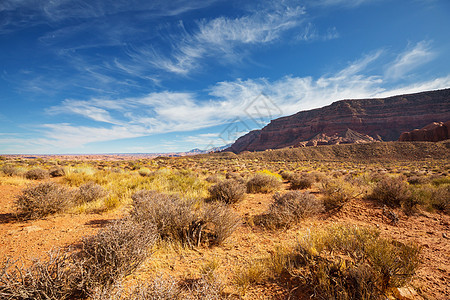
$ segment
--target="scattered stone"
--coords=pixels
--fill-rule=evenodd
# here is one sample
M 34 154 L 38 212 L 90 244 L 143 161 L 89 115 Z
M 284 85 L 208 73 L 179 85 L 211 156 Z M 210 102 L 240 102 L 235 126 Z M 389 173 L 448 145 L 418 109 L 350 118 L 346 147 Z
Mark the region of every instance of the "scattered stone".
M 422 299 L 412 287 L 398 287 L 400 288 L 395 288 L 393 291 L 395 298 L 401 300 L 413 300 Z
M 39 231 L 43 230 L 44 229 L 40 227 L 35 225 L 31 225 L 33 226 L 28 226 L 23 228 L 23 231 L 26 231 L 28 233 Z
M 448 235 L 446 233 L 442 233 L 443 238 L 449 239 Z
M 431 231 L 426 231 L 426 233 L 432 235 L 434 233 Z

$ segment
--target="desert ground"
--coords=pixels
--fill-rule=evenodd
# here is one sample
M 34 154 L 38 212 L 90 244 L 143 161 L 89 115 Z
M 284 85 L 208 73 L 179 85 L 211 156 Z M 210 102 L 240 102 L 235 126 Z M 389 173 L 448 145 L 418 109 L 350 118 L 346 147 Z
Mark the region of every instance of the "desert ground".
M 0 163 L 0 253 L 1 262 L 0 299 L 300 299 L 449 299 L 450 293 L 450 160 L 441 150 L 423 152 L 423 146 L 403 144 L 416 149 L 403 156 L 397 149 L 374 155 L 382 146 L 362 146 L 367 153 L 353 155 L 356 148 L 341 147 L 309 149 L 306 156 L 291 149 L 242 154 L 220 153 L 172 158 L 167 157 L 118 159 L 92 156 L 87 157 L 53 156 L 40 157 L 2 156 Z M 332 150 L 343 155 L 326 156 Z

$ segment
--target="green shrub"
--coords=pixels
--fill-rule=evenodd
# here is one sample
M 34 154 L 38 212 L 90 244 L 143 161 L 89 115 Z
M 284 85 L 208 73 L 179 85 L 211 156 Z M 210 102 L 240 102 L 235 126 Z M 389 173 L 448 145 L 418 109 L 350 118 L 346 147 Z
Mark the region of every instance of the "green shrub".
M 274 191 L 280 188 L 282 182 L 280 178 L 271 175 L 265 174 L 255 174 L 247 183 L 247 192 L 250 193 L 269 193 Z
M 411 196 L 411 192 L 408 187 L 408 183 L 404 181 L 402 177 L 394 177 L 386 176 L 377 183 L 370 197 L 371 198 L 386 205 L 393 207 L 399 207 L 403 203 L 407 201 Z
M 20 195 L 16 199 L 14 203 L 15 210 L 20 218 L 29 219 L 35 219 L 61 212 L 68 208 L 73 202 L 73 193 L 67 188 L 52 182 L 46 182 L 24 189 Z
M 277 193 L 273 196 L 274 201 L 269 208 L 267 213 L 266 213 L 255 218 L 255 223 L 271 229 L 283 227 L 289 227 L 294 224 L 298 223 L 301 219 L 319 214 L 323 209 L 323 203 L 313 195 L 307 192 L 294 191 L 290 191 L 284 194 Z
M 245 185 L 237 181 L 232 179 L 227 179 L 229 180 L 222 181 L 212 186 L 208 190 L 210 194 L 210 199 L 224 202 L 229 204 L 238 202 L 243 199 L 246 191 Z
M 45 179 L 49 177 L 49 172 L 46 170 L 38 168 L 37 168 L 29 170 L 25 174 L 25 178 L 32 180 L 40 180 Z

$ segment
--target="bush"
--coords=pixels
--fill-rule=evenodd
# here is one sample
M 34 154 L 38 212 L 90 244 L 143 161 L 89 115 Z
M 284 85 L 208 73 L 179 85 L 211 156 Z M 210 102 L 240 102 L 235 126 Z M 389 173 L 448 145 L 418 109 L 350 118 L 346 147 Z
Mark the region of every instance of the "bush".
M 191 247 L 203 244 L 221 244 L 227 237 L 231 235 L 240 223 L 240 219 L 228 208 L 224 205 L 217 203 L 206 204 L 201 206 L 193 200 L 184 200 L 174 195 L 169 195 L 153 191 L 142 190 L 132 195 L 133 203 L 132 217 L 137 223 L 144 224 L 148 223 L 156 225 L 157 232 L 161 238 L 180 242 Z
M 2 172 L 7 176 L 16 176 L 20 174 L 19 169 L 16 168 L 16 167 L 9 165 L 4 165 L 1 169 Z
M 84 299 L 90 296 L 94 297 L 100 291 L 110 291 L 112 286 L 117 284 L 120 279 L 130 274 L 148 257 L 150 249 L 157 238 L 153 226 L 142 226 L 133 222 L 129 218 L 115 221 L 92 237 L 84 238 L 82 242 L 82 247 L 79 252 L 61 251 L 50 252 L 50 258 L 46 261 L 35 260 L 30 268 L 24 269 L 14 268 L 9 260 L 0 267 L 0 299 L 43 299 Z
M 14 203 L 15 209 L 19 217 L 26 219 L 36 219 L 57 213 L 62 212 L 73 203 L 73 196 L 71 191 L 67 188 L 52 182 L 46 182 L 27 188 L 22 191 L 22 194 L 17 197 Z
M 377 183 L 370 197 L 371 198 L 384 204 L 393 207 L 399 207 L 403 203 L 407 201 L 411 197 L 411 193 L 408 187 L 408 183 L 404 181 L 402 177 L 392 177 L 386 176 Z
M 227 179 L 229 180 L 222 181 L 210 187 L 208 190 L 210 194 L 210 199 L 224 202 L 228 204 L 234 203 L 238 202 L 243 199 L 246 189 L 245 185 L 237 181 L 232 179 Z
M 116 283 L 125 276 L 129 275 L 140 266 L 149 255 L 151 248 L 156 240 L 157 236 L 155 227 L 150 224 L 139 224 L 128 218 L 114 221 L 106 227 L 102 229 L 94 236 L 82 239 L 82 251 L 78 254 L 81 264 L 85 280 L 86 287 L 84 289 L 90 292 L 100 286 L 111 286 Z
M 322 182 L 320 189 L 324 195 L 323 199 L 324 205 L 326 210 L 339 209 L 346 203 L 352 199 L 356 198 L 359 194 L 357 191 L 355 186 L 348 182 L 340 178 L 336 179 L 333 179 Z
M 448 186 L 440 186 L 436 188 L 432 191 L 431 196 L 429 200 L 431 205 L 433 208 L 441 211 L 447 214 L 450 214 L 450 185 L 446 185 Z
M 247 183 L 247 192 L 250 193 L 269 193 L 274 191 L 280 188 L 281 184 L 282 183 L 280 178 L 271 175 L 265 174 L 255 174 Z
M 380 237 L 378 231 L 369 228 L 335 225 L 327 228 L 321 232 L 313 232 L 304 236 L 294 252 L 295 262 L 294 266 L 302 275 L 305 281 L 321 298 L 330 299 L 377 299 L 384 295 L 391 287 L 399 287 L 406 283 L 414 274 L 419 264 L 419 248 L 414 245 L 406 245 L 396 241 Z
M 105 189 L 101 186 L 91 181 L 84 184 L 79 187 L 75 194 L 75 201 L 77 204 L 81 204 L 85 203 L 92 202 L 103 197 L 107 195 L 107 193 Z
M 25 178 L 32 180 L 39 180 L 44 179 L 49 177 L 49 175 L 48 171 L 43 169 L 37 168 L 29 170 L 25 174 Z
M 73 262 L 72 257 L 68 254 L 55 251 L 49 253 L 49 257 L 47 261 L 35 260 L 30 267 L 22 270 L 16 267 L 8 260 L 2 263 L 0 267 L 0 299 L 15 299 L 26 300 L 31 299 L 46 300 L 51 299 L 55 300 L 60 299 L 70 299 L 81 298 L 83 293 L 79 288 L 82 273 Z
M 49 175 L 52 177 L 60 177 L 65 175 L 65 170 L 61 167 L 56 167 L 54 168 L 49 171 Z
M 297 174 L 295 174 L 291 176 L 289 180 L 290 184 L 290 189 L 296 190 L 299 189 L 306 189 L 311 188 L 311 187 L 314 182 L 314 177 L 308 174 L 302 174 L 304 175 Z
M 301 219 L 318 214 L 323 210 L 323 203 L 313 195 L 307 192 L 291 191 L 282 195 L 277 192 L 273 197 L 275 201 L 269 208 L 267 213 L 257 217 L 256 223 L 271 229 L 283 227 L 288 227 L 293 224 L 298 223 Z

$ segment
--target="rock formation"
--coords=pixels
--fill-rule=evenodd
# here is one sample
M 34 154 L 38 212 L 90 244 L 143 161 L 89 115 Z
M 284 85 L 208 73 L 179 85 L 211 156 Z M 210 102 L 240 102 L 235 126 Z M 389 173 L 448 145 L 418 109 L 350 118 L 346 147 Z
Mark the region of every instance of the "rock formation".
M 433 122 L 450 120 L 450 89 L 433 91 L 375 99 L 343 100 L 335 102 L 330 105 L 321 108 L 299 112 L 293 115 L 272 120 L 269 124 L 260 130 L 254 130 L 241 137 L 227 150 L 237 153 L 244 151 L 258 151 L 288 147 L 298 147 L 312 145 L 380 141 L 378 140 L 393 141 L 398 139 L 401 133 L 422 127 Z
M 399 141 L 423 141 L 436 142 L 444 140 L 450 139 L 450 121 L 444 122 L 434 122 L 426 126 L 421 129 L 415 129 L 409 132 L 405 132 L 400 135 Z

